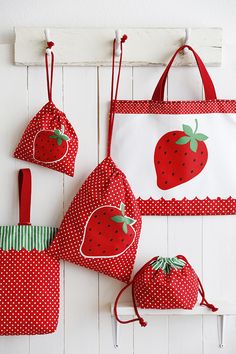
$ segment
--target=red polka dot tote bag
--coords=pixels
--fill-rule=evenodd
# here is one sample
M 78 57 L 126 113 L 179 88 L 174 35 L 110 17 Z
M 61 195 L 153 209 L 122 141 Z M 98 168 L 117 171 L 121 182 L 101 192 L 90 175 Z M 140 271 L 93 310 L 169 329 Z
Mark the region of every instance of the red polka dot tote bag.
M 196 52 L 190 46 L 183 46 L 176 51 L 163 73 L 156 87 L 151 100 L 113 100 L 113 113 L 115 114 L 114 133 L 112 144 L 112 155 L 116 164 L 126 174 L 135 196 L 138 200 L 142 215 L 220 215 L 236 213 L 236 166 L 232 163 L 236 149 L 236 139 L 231 135 L 236 133 L 236 101 L 217 99 L 213 83 L 202 61 Z M 186 47 L 194 54 L 201 75 L 205 96 L 205 100 L 193 101 L 164 101 L 164 91 L 169 71 L 175 57 Z
M 95 169 L 86 180 L 77 194 L 74 198 L 65 216 L 58 233 L 48 251 L 55 256 L 62 259 L 108 275 L 124 282 L 128 282 L 130 278 L 134 263 L 141 229 L 141 219 L 139 209 L 136 201 L 125 175 L 116 165 L 111 158 L 109 147 L 108 150 L 108 155 Z M 109 125 L 109 132 L 111 131 L 112 120 L 110 116 Z M 108 146 L 111 137 L 109 133 Z M 115 42 L 112 48 L 115 49 Z
M 75 160 L 78 149 L 78 138 L 71 124 L 68 120 L 65 114 L 56 107 L 52 100 L 52 88 L 54 64 L 54 53 L 51 51 L 51 69 L 49 74 L 48 58 L 49 54 L 45 54 L 46 72 L 48 96 L 48 101 L 29 123 L 14 153 L 14 157 L 23 160 L 37 164 L 57 171 L 72 176 L 74 175 Z M 51 42 L 47 43 L 50 45 Z
M 200 305 L 208 307 L 212 311 L 214 312 L 218 310 L 213 304 L 208 303 L 205 297 L 205 293 L 200 280 L 192 267 L 184 256 L 180 255 L 172 258 L 155 257 L 146 263 L 135 275 L 132 281 L 128 284 L 119 292 L 114 305 L 114 313 L 117 321 L 124 324 L 138 321 L 144 328 L 147 324 L 143 318 L 139 315 L 138 307 L 142 309 L 181 309 L 192 310 L 197 301 L 199 292 L 201 299 Z M 137 317 L 130 320 L 121 320 L 118 315 L 117 305 L 123 292 L 130 286 L 132 287 L 132 296 L 135 313 Z
M 59 312 L 59 288 L 60 266 L 59 261 L 47 254 L 46 251 L 53 239 L 57 231 L 55 227 L 31 226 L 30 221 L 31 177 L 31 174 L 29 169 L 23 169 L 19 171 L 19 224 L 11 226 L 0 226 L 0 331 L 0 335 L 31 335 L 52 333 L 56 330 L 58 322 Z

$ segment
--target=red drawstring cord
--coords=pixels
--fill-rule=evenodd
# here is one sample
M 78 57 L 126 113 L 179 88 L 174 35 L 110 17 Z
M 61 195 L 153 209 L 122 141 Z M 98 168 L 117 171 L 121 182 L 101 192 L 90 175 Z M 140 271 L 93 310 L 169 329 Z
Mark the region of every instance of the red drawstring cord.
M 200 304 L 201 306 L 205 306 L 212 310 L 212 312 L 215 312 L 219 309 L 217 308 L 212 304 L 208 303 L 208 302 L 205 297 L 205 292 L 203 288 L 202 284 L 198 276 L 197 276 L 199 287 L 199 289 L 198 290 L 202 298 L 202 300 Z M 178 255 L 177 258 L 179 258 L 186 262 L 189 266 L 191 266 L 186 258 L 182 255 Z
M 45 57 L 46 73 L 47 84 L 48 98 L 49 101 L 52 102 L 52 87 L 53 79 L 54 61 L 54 54 L 51 50 L 51 66 L 50 79 L 49 76 L 49 68 L 48 59 L 48 55 L 49 54 L 45 53 Z M 47 48 L 51 49 L 54 45 L 54 43 L 52 42 L 47 42 Z
M 114 88 L 114 80 L 115 72 L 114 74 L 115 68 L 115 53 L 116 39 L 114 39 L 113 44 L 112 65 L 112 70 L 111 89 L 110 107 L 109 114 L 109 120 L 108 135 L 107 152 L 107 156 L 110 156 L 111 144 L 112 134 L 114 122 L 114 106 L 117 100 L 118 94 L 119 83 L 121 70 L 122 61 L 123 53 L 123 43 L 128 39 L 127 35 L 123 35 L 121 39 L 120 46 L 120 54 L 118 70 L 116 86 L 115 95 L 113 100 Z
M 141 272 L 155 260 L 159 257 L 154 257 L 150 260 L 140 268 L 140 270 L 134 275 L 133 280 L 129 283 L 123 288 L 122 288 L 117 297 L 114 304 L 114 312 L 116 320 L 120 323 L 125 324 L 131 323 L 137 321 L 139 321 L 140 325 L 143 327 L 147 326 L 147 322 L 141 317 L 138 311 L 137 305 L 135 299 L 134 291 L 134 287 L 133 285 L 136 278 Z M 124 321 L 119 319 L 117 311 L 117 308 L 119 300 L 122 294 L 131 284 L 132 286 L 132 299 L 135 313 L 137 317 L 137 318 L 129 320 Z

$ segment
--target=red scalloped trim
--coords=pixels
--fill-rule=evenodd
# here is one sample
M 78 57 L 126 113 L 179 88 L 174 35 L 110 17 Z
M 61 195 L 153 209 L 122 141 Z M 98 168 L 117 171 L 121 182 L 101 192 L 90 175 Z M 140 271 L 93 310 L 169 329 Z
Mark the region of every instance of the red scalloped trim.
M 193 101 L 166 101 L 160 102 L 148 100 L 119 100 L 117 101 L 113 101 L 113 112 L 119 114 L 193 114 L 216 113 L 236 113 L 236 101 L 234 100 Z
M 142 215 L 174 216 L 185 215 L 232 215 L 236 214 L 236 200 L 231 197 L 224 199 L 219 198 L 211 199 L 208 197 L 200 201 L 197 197 L 192 200 L 189 200 L 185 198 L 181 200 L 177 200 L 174 198 L 170 200 L 166 200 L 162 198 L 158 200 L 155 200 L 151 198 L 144 200 L 140 198 L 137 199 L 140 209 Z

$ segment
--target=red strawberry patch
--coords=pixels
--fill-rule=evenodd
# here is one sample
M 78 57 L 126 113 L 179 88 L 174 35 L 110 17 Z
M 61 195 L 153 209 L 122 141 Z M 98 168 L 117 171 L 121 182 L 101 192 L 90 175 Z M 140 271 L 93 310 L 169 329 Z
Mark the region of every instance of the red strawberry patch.
M 56 162 L 62 159 L 66 154 L 68 150 L 68 145 L 69 137 L 64 134 L 64 129 L 62 126 L 62 130 L 57 129 L 55 130 L 42 130 L 37 133 L 34 140 L 34 159 L 41 162 L 47 163 L 51 163 Z
M 84 257 L 95 258 L 117 257 L 125 252 L 132 244 L 136 236 L 136 232 L 132 225 L 137 221 L 125 215 L 125 206 L 122 202 L 119 209 L 118 207 L 107 205 L 95 209 L 91 215 L 90 215 L 86 224 L 82 243 L 80 249 L 81 253 Z
M 196 127 L 194 132 L 190 126 L 183 124 L 183 131 L 171 131 L 162 136 L 158 142 L 155 149 L 154 160 L 157 177 L 157 184 L 160 189 L 165 190 L 170 189 L 186 182 L 192 179 L 202 172 L 207 162 L 208 156 L 208 151 L 204 141 L 208 139 L 208 137 L 201 133 L 197 133 L 198 125 L 197 119 L 195 119 Z

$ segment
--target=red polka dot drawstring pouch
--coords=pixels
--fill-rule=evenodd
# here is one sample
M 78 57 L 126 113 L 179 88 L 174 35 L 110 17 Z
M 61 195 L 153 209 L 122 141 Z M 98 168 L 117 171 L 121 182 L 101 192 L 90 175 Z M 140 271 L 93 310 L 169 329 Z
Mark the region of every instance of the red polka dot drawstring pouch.
M 53 51 L 47 51 L 45 55 L 46 76 L 47 82 L 48 101 L 35 116 L 30 122 L 26 128 L 19 143 L 14 152 L 14 157 L 23 160 L 37 164 L 57 171 L 72 176 L 74 175 L 75 161 L 78 149 L 78 139 L 75 131 L 65 114 L 57 108 L 52 99 L 53 78 L 54 66 L 54 55 Z M 53 42 L 48 42 L 49 49 L 53 46 Z M 51 69 L 49 69 L 49 56 L 51 60 Z
M 31 186 L 31 173 L 29 169 L 23 169 L 19 171 L 19 225 L 0 226 L 0 331 L 0 335 L 31 335 L 52 333 L 56 330 L 58 322 L 59 312 L 59 294 L 60 266 L 59 261 L 47 254 L 46 251 L 53 239 L 57 230 L 55 227 L 42 226 L 32 226 L 30 222 Z
M 145 309 L 182 309 L 191 310 L 196 304 L 199 292 L 201 299 L 200 306 L 205 306 L 210 310 L 214 312 L 218 310 L 214 305 L 209 303 L 206 299 L 204 290 L 200 280 L 192 267 L 183 255 L 179 255 L 171 258 L 165 257 L 154 257 L 141 267 L 139 271 L 134 276 L 131 282 L 126 285 L 119 293 L 114 304 L 114 313 L 117 321 L 123 324 L 131 323 L 137 321 L 138 321 L 143 328 L 148 324 L 140 315 L 138 308 Z M 123 293 L 130 285 L 132 289 L 132 299 L 136 318 L 125 320 L 120 319 L 118 312 L 118 303 Z
M 128 282 L 131 276 L 136 255 L 141 228 L 141 218 L 138 206 L 125 174 L 116 166 L 110 154 L 110 149 L 114 117 L 111 111 L 109 120 L 107 157 L 96 167 L 86 180 L 74 198 L 67 212 L 56 236 L 48 251 L 48 252 L 56 257 L 82 266 L 115 278 L 124 282 Z M 125 35 L 121 41 L 121 50 L 115 95 L 115 100 L 117 99 L 119 79 L 120 75 L 122 55 L 122 45 L 126 38 Z M 115 52 L 115 40 L 113 46 L 112 84 L 111 95 L 113 98 Z

